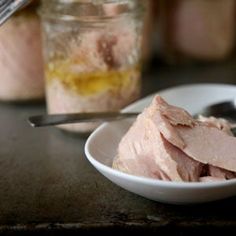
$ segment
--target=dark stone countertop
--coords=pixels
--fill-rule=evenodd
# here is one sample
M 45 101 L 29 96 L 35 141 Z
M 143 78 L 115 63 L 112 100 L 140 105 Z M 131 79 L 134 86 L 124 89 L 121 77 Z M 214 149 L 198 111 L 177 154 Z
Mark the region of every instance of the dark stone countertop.
M 0 103 L 0 110 L 0 233 L 11 235 L 43 235 L 49 235 L 69 233 L 74 234 L 80 233 L 86 235 L 100 233 L 107 235 L 114 233 L 122 235 L 137 232 L 158 234 L 171 232 L 178 235 L 193 235 L 205 232 L 212 232 L 226 235 L 232 229 L 236 230 L 236 197 L 217 202 L 192 206 L 174 206 L 151 201 L 128 192 L 111 183 L 96 171 L 85 158 L 84 151 L 85 138 L 73 136 L 62 132 L 53 127 L 38 129 L 31 128 L 26 122 L 27 116 L 45 112 L 44 105 L 19 105 Z M 230 61 L 223 64 L 179 66 L 170 66 L 153 63 L 151 69 L 144 75 L 143 96 L 167 87 L 189 83 L 229 83 L 234 84 L 236 80 L 236 62 Z

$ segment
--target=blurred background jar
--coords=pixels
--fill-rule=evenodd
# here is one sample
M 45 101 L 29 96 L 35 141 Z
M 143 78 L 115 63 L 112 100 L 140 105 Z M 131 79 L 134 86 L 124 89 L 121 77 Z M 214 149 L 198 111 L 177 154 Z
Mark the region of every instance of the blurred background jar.
M 144 14 L 144 21 L 143 34 L 142 53 L 142 59 L 144 66 L 148 66 L 149 63 L 152 58 L 153 54 L 154 40 L 155 31 L 157 30 L 157 18 L 159 14 L 158 13 L 158 0 L 144 0 L 143 3 L 145 9 Z M 139 0 L 141 1 L 143 0 Z
M 11 101 L 18 102 L 42 99 L 44 95 L 43 63 L 42 54 L 42 49 L 40 31 L 40 21 L 36 11 L 39 4 L 39 0 L 34 0 L 31 4 L 18 12 L 13 16 L 4 24 L 0 28 L 0 84 L 0 100 L 5 101 Z
M 143 6 L 142 1 L 138 0 L 55 0 L 44 0 L 41 11 L 43 31 L 47 106 L 49 114 L 60 113 L 89 112 L 96 112 L 115 111 L 120 109 L 139 98 L 140 92 L 142 43 L 143 21 Z M 86 133 L 91 131 L 95 128 L 96 124 L 73 124 L 60 126 L 63 129 L 75 132 Z
M 236 0 L 161 0 L 159 8 L 160 14 L 160 24 L 161 52 L 165 59 L 169 62 L 178 63 L 178 62 L 195 61 L 203 61 L 207 62 L 212 61 L 220 61 L 229 58 L 232 54 L 234 48 L 235 38 L 235 20 Z

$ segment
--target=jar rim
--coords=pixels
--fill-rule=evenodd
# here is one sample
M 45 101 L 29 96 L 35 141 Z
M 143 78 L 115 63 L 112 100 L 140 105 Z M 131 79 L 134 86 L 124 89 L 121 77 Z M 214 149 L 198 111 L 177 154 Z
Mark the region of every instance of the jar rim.
M 141 16 L 143 14 L 143 10 L 142 3 L 140 5 L 135 3 L 140 3 L 140 0 L 50 0 L 50 7 L 47 7 L 48 1 L 41 5 L 38 11 L 40 16 L 47 19 L 58 19 L 66 21 L 91 21 L 91 22 L 99 20 L 103 21 L 115 19 L 120 17 L 120 16 L 124 17 L 125 16 L 131 15 L 135 17 Z M 78 4 L 76 3 L 83 5 L 83 9 L 87 7 L 87 4 L 91 4 L 95 8 L 99 8 L 95 12 L 83 11 L 73 13 L 69 10 L 62 10 L 63 8 L 68 6 L 71 4 Z M 109 7 L 109 4 L 120 4 L 121 9 L 120 7 L 117 13 L 109 14 L 105 13 L 103 7 Z M 58 2 L 63 4 L 60 6 L 54 7 L 53 3 Z M 94 4 L 97 1 L 98 5 Z

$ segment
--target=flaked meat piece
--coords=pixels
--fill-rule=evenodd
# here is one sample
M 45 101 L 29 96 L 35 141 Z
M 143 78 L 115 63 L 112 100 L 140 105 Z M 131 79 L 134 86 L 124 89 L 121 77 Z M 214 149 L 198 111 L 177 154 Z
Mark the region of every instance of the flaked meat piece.
M 142 114 L 140 114 L 135 122 L 120 142 L 118 150 L 118 156 L 113 163 L 113 167 L 117 169 L 131 174 L 159 179 L 177 181 L 213 181 L 231 179 L 236 177 L 236 138 L 228 135 L 226 131 L 219 126 L 194 120 L 189 113 L 180 108 L 172 106 L 165 102 L 160 96 L 156 96 L 149 107 L 144 110 Z
M 208 125 L 214 127 L 215 127 L 225 132 L 229 135 L 233 136 L 233 134 L 231 130 L 234 126 L 235 125 L 230 124 L 226 119 L 213 117 L 214 116 L 209 117 L 205 117 L 200 115 L 198 118 L 199 121 L 203 122 Z
M 185 181 L 194 182 L 199 181 L 199 177 L 203 171 L 204 165 L 194 160 L 188 156 L 179 149 L 174 146 L 167 141 L 163 138 L 164 147 L 166 150 L 166 151 L 172 158 L 177 164 L 177 170 L 181 177 L 183 181 Z
M 167 118 L 170 123 L 170 124 L 175 126 L 178 125 L 182 125 L 192 127 L 196 124 L 196 122 L 189 113 L 185 110 L 181 108 L 174 106 L 170 105 L 166 102 L 159 96 L 157 96 L 154 102 L 156 103 L 157 109 L 161 114 L 162 115 Z
M 103 47 L 103 51 L 108 49 L 104 48 L 104 44 L 106 48 L 109 43 L 105 41 L 103 45 L 101 45 L 102 41 L 103 40 L 101 40 L 104 35 L 102 32 L 98 31 L 94 32 L 89 32 L 83 33 L 79 42 L 71 42 L 69 46 L 69 50 L 68 54 L 70 55 L 71 64 L 74 68 L 71 68 L 73 72 L 82 73 L 84 73 L 99 70 L 107 70 L 108 66 L 103 56 L 102 49 Z
M 201 171 L 202 165 L 190 158 L 179 149 L 174 146 L 167 141 L 160 132 L 158 124 L 154 118 L 150 114 L 150 110 L 146 109 L 143 114 L 139 116 L 134 124 L 120 142 L 118 150 L 118 156 L 113 163 L 113 167 L 124 172 L 136 175 L 166 180 L 179 181 L 197 181 Z
M 156 96 L 153 101 L 151 105 L 147 108 L 147 112 L 148 114 L 157 124 L 159 132 L 171 143 L 179 148 L 184 148 L 185 144 L 181 137 L 175 129 L 174 126 L 179 125 L 192 127 L 195 123 L 195 121 L 188 112 L 187 113 L 184 109 L 172 106 L 166 103 L 160 96 Z
M 198 122 L 194 121 L 192 117 L 188 113 L 183 111 L 183 109 L 177 107 L 175 108 L 172 106 L 165 103 L 161 97 L 157 96 L 151 106 L 154 111 L 156 104 L 156 111 L 155 115 L 161 120 L 161 122 L 166 124 L 167 129 L 165 130 L 159 128 L 160 131 L 168 141 L 182 150 L 186 154 L 191 157 L 195 160 L 205 164 L 208 164 L 228 170 L 236 172 L 236 139 L 217 128 L 204 123 L 205 122 Z M 185 144 L 181 146 L 178 145 L 178 142 L 182 142 Z M 161 126 L 159 122 L 158 127 Z M 164 114 L 170 114 L 167 116 Z M 171 126 L 171 128 L 167 127 Z
M 227 134 L 231 136 L 233 136 L 233 135 L 231 128 L 235 126 L 233 125 L 226 120 L 227 119 L 212 117 L 214 116 L 209 117 L 205 117 L 200 115 L 198 118 L 199 121 L 204 122 L 204 124 L 209 125 L 209 126 L 218 128 L 218 129 L 223 131 Z M 223 168 L 216 167 L 209 165 L 207 168 L 208 175 L 213 177 L 214 178 L 220 178 L 225 180 L 230 179 L 232 179 L 236 177 L 236 173 L 227 170 L 221 169 Z
M 104 28 L 95 31 L 91 31 L 83 32 L 78 41 L 71 42 L 68 48 L 68 54 L 70 57 L 72 64 L 74 64 L 74 71 L 78 72 L 89 72 L 99 70 L 116 70 L 126 68 L 130 65 L 135 65 L 139 63 L 138 53 L 137 48 L 141 48 L 141 39 L 142 37 L 137 34 L 135 22 L 131 20 L 128 24 L 126 20 L 120 21 Z
M 236 173 L 226 170 L 219 168 L 220 167 L 209 166 L 208 169 L 208 174 L 213 177 L 220 178 L 226 179 L 224 180 L 236 178 Z
M 118 150 L 118 157 L 115 161 L 113 166 L 120 170 L 130 174 L 147 177 L 161 179 L 161 172 L 163 172 L 167 175 L 169 180 L 181 181 L 182 179 L 177 170 L 177 163 L 169 156 L 164 147 L 163 140 L 155 124 L 150 119 L 146 118 L 144 113 L 137 118 L 137 120 L 120 142 Z
M 210 176 L 203 176 L 205 177 L 200 177 L 200 182 L 212 182 L 221 181 L 225 181 L 225 178 L 214 177 Z
M 202 163 L 211 165 L 222 168 L 227 170 L 236 172 L 236 138 L 228 135 L 217 128 L 208 126 L 203 123 L 198 125 L 197 125 L 192 128 L 180 126 L 176 126 L 175 128 L 184 142 L 186 146 L 181 150 L 191 157 L 196 160 Z
M 117 67 L 118 67 L 118 63 L 115 61 L 112 48 L 117 44 L 117 37 L 113 36 L 102 35 L 97 42 L 97 50 L 100 55 L 100 56 L 107 65 L 109 69 L 113 69 Z

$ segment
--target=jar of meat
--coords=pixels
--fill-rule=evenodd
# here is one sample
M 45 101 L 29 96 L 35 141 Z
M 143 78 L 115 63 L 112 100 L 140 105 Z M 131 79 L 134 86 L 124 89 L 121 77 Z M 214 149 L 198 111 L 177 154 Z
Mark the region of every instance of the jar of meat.
M 171 62 L 200 61 L 217 61 L 229 58 L 233 52 L 235 39 L 235 18 L 236 2 L 233 0 L 214 0 L 216 1 L 208 0 L 161 0 L 160 10 L 161 16 L 162 41 L 164 46 L 163 55 Z
M 0 100 L 5 101 L 12 101 L 16 102 L 21 101 L 35 100 L 42 99 L 44 95 L 43 65 L 40 25 L 40 21 L 38 15 L 36 14 L 36 10 L 40 2 L 36 0 L 34 2 L 12 16 L 5 24 L 0 27 L 0 84 L 1 82 L 0 91 Z
M 143 14 L 142 1 L 137 0 L 52 0 L 48 1 L 44 0 L 41 12 L 43 29 L 46 86 L 47 106 L 49 114 L 62 113 L 87 112 L 102 112 L 119 110 L 138 98 L 140 93 L 141 62 L 143 20 Z M 98 124 L 72 124 L 70 125 L 62 125 L 60 128 L 74 132 L 85 133 L 92 131 Z

